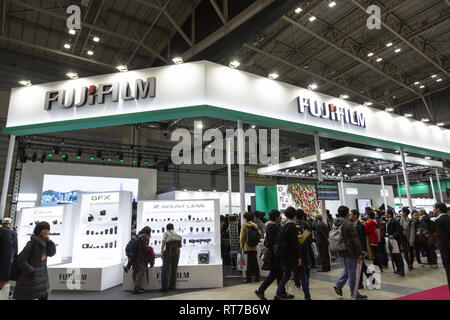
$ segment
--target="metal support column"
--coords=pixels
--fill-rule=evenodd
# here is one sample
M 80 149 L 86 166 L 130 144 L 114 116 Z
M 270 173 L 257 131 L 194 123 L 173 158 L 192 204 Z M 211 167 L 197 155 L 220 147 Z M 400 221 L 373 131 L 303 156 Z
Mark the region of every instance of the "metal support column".
M 316 134 L 315 133 L 314 137 L 316 156 L 317 168 L 318 174 L 318 178 L 319 182 L 323 182 L 323 176 L 322 169 L 321 156 L 320 139 L 318 135 Z M 326 212 L 326 208 L 325 201 L 321 199 L 320 204 L 321 202 L 322 214 L 323 221 L 326 225 L 327 224 L 328 216 L 327 218 Z
M 396 175 L 397 185 L 398 190 L 398 194 L 400 202 L 401 205 L 402 203 L 402 199 L 400 185 L 399 179 L 398 175 Z
M 439 194 L 440 202 L 444 202 L 442 190 L 440 182 L 438 169 L 435 170 L 436 174 L 436 177 L 438 186 Z
M 244 222 L 243 216 L 245 212 L 245 174 L 244 176 L 245 170 L 245 143 L 244 138 L 243 125 L 242 120 L 237 120 L 238 132 L 238 137 L 237 141 L 238 149 L 238 153 L 239 175 L 239 180 L 240 202 L 240 209 L 241 223 L 245 223 Z
M 341 204 L 345 206 L 346 204 L 345 193 L 344 182 L 343 180 L 339 181 L 341 182 L 342 198 Z
M 401 159 L 402 163 L 402 167 L 404 178 L 407 195 L 408 203 L 410 211 L 414 210 L 413 209 L 411 194 L 410 189 L 409 179 L 408 177 L 404 151 L 402 147 L 400 150 Z
M 388 210 L 386 194 L 385 186 L 384 181 L 384 176 L 381 176 L 381 182 L 382 186 L 383 198 L 385 210 L 386 211 Z
M 227 156 L 228 176 L 228 184 L 229 204 L 229 214 L 232 215 L 232 185 L 231 166 L 231 139 L 227 139 Z
M 11 170 L 13 156 L 14 152 L 15 142 L 15 136 L 11 134 L 10 139 L 8 151 L 6 162 L 4 177 L 0 203 L 0 214 L 2 219 L 5 215 L 6 204 L 8 191 L 9 187 L 9 183 Z
M 433 196 L 434 203 L 436 203 L 437 202 L 436 197 L 435 190 L 434 188 L 432 176 L 430 174 L 429 179 L 430 177 L 430 183 Z

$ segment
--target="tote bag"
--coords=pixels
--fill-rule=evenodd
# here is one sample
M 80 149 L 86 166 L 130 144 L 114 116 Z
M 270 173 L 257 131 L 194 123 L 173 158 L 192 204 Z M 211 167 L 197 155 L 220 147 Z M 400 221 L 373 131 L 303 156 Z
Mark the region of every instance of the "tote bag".
M 238 272 L 239 271 L 246 271 L 247 269 L 248 255 L 243 253 L 238 253 L 237 256 L 237 264 L 236 264 Z

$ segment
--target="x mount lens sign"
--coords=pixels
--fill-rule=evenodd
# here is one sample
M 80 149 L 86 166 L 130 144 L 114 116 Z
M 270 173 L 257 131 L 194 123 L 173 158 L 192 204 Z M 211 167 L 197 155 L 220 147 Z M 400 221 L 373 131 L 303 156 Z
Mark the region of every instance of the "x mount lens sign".
M 330 103 L 330 104 L 324 102 L 320 103 L 319 101 L 308 98 L 297 97 L 297 101 L 298 107 L 298 112 L 304 114 L 307 108 L 310 115 L 319 118 L 328 119 L 334 121 L 342 122 L 356 126 L 366 128 L 366 121 L 364 113 L 352 110 L 348 108 L 342 106 L 338 106 Z
M 77 90 L 75 88 L 68 90 L 51 90 L 46 92 L 44 106 L 44 110 L 50 111 L 55 102 L 60 108 L 82 107 L 86 105 L 103 104 L 106 96 L 111 96 L 111 101 L 114 102 L 143 99 L 149 97 L 154 98 L 156 90 L 156 78 L 152 77 L 144 81 L 138 78 L 135 82 L 132 91 L 130 83 L 126 82 L 120 83 L 121 82 L 104 83 L 97 86 L 92 85 L 88 87 L 84 86 Z

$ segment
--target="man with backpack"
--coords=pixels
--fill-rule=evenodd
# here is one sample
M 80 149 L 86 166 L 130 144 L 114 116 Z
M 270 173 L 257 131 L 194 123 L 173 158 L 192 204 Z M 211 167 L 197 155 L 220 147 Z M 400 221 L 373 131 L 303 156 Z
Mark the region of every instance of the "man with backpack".
M 367 296 L 360 294 L 356 286 L 360 282 L 357 278 L 357 270 L 358 260 L 363 260 L 361 244 L 359 237 L 355 227 L 349 216 L 349 208 L 345 206 L 340 206 L 338 209 L 338 217 L 333 222 L 333 227 L 330 233 L 330 248 L 332 251 L 336 251 L 341 259 L 344 269 L 334 287 L 335 292 L 340 296 L 343 296 L 342 289 L 347 281 L 349 281 L 351 295 L 356 297 L 356 299 L 367 299 Z
M 260 276 L 259 267 L 257 259 L 257 246 L 262 236 L 258 227 L 256 223 L 253 222 L 255 218 L 254 214 L 252 212 L 248 212 L 244 214 L 244 218 L 246 221 L 242 226 L 240 232 L 240 245 L 246 255 L 247 253 L 247 258 L 246 283 L 252 283 L 252 276 L 255 276 L 256 283 L 260 281 Z
M 264 246 L 267 250 L 266 257 L 263 259 L 266 264 L 267 262 L 268 269 L 270 270 L 269 274 L 259 287 L 254 293 L 262 300 L 267 300 L 264 294 L 267 288 L 276 280 L 278 285 L 279 284 L 283 275 L 280 262 L 280 257 L 274 254 L 274 247 L 278 240 L 280 229 L 280 224 L 281 218 L 279 210 L 271 210 L 269 213 L 269 220 L 265 226 L 266 233 L 264 242 Z M 282 297 L 288 297 L 288 295 L 285 291 L 282 293 Z
M 282 225 L 277 243 L 274 247 L 274 253 L 280 257 L 281 266 L 284 272 L 281 280 L 278 286 L 274 300 L 291 299 L 295 297 L 292 295 L 285 295 L 285 287 L 291 277 L 292 273 L 296 271 L 297 268 L 302 266 L 303 263 L 302 258 L 302 253 L 300 244 L 298 240 L 298 234 L 295 221 L 296 215 L 296 210 L 290 206 L 284 213 L 286 219 L 281 222 Z M 310 299 L 308 290 L 305 294 L 305 299 Z M 302 288 L 306 290 L 310 288 Z
M 155 255 L 152 247 L 149 246 L 151 231 L 150 227 L 146 226 L 139 232 L 137 236 L 133 237 L 127 245 L 126 248 L 126 254 L 133 269 L 134 294 L 141 294 L 145 292 L 142 287 L 142 283 L 145 273 L 147 276 L 147 282 L 148 280 L 148 271 L 147 267 L 149 263 L 153 267 L 155 259 Z M 129 271 L 126 268 L 125 271 Z

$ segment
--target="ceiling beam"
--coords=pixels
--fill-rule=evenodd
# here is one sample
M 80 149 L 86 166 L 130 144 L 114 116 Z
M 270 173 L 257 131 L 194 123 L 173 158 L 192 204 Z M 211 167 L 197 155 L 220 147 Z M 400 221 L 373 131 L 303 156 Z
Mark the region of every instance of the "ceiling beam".
M 248 44 L 244 44 L 244 47 L 259 53 L 260 54 L 275 60 L 299 71 L 310 75 L 334 86 L 342 89 L 346 92 L 351 93 L 356 96 L 362 97 L 365 101 L 370 101 L 377 105 L 380 105 L 386 108 L 388 106 L 377 101 L 367 96 L 353 90 L 344 86 L 343 86 L 336 82 L 328 79 L 318 74 L 312 72 L 302 67 L 290 62 L 276 56 L 272 54 L 259 49 L 253 46 Z
M 7 0 L 16 4 L 24 7 L 38 12 L 61 20 L 65 21 L 67 20 L 67 16 L 56 13 L 30 4 L 20 0 Z M 81 22 L 81 26 L 84 27 L 90 28 L 97 31 L 107 35 L 134 43 L 139 45 L 139 40 L 110 31 L 106 29 L 95 26 L 91 24 L 85 22 Z M 166 63 L 169 61 L 149 47 L 143 43 L 142 47 L 146 49 L 150 53 L 156 56 L 160 59 Z
M 194 56 L 205 49 L 209 47 L 216 42 L 230 33 L 253 17 L 274 2 L 274 0 L 258 0 L 241 12 L 235 17 L 213 33 L 182 54 L 183 59 L 187 61 Z
M 409 41 L 397 32 L 394 30 L 382 20 L 381 19 L 381 24 L 388 30 L 393 34 L 396 36 L 409 46 L 420 55 L 425 59 L 428 61 L 441 71 L 445 73 L 448 77 L 450 73 L 446 70 L 427 55 L 419 49 L 417 48 Z M 366 8 L 365 8 L 359 3 L 355 0 L 351 0 L 352 3 L 365 12 L 366 12 Z
M 227 19 L 226 19 L 218 5 L 215 0 L 210 0 L 210 2 L 213 7 L 221 20 L 222 20 L 223 24 L 225 24 L 227 23 Z
M 420 97 L 420 93 L 416 92 L 416 91 L 405 84 L 386 74 L 382 71 L 375 67 L 369 63 L 350 53 L 324 38 L 318 35 L 302 25 L 286 16 L 281 17 L 285 21 L 290 23 L 305 32 L 313 36 L 332 47 L 344 54 L 357 61 L 361 64 L 373 70 L 383 76 L 389 79 L 397 84 L 414 93 Z

